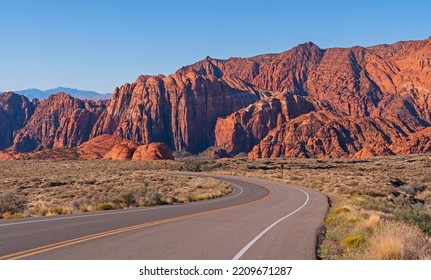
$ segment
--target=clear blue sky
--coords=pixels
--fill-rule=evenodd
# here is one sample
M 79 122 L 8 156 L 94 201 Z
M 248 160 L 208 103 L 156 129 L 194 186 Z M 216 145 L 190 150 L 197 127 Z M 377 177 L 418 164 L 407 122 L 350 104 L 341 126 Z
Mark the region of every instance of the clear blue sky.
M 306 41 L 311 41 L 323 48 L 340 46 L 369 45 L 415 39 L 426 39 L 431 33 L 430 1 L 285 1 L 266 0 L 262 1 L 206 0 L 180 1 L 146 1 L 50 0 L 0 0 L 0 91 L 34 88 L 46 89 L 61 86 L 106 92 L 112 92 L 115 87 L 127 82 L 132 82 L 141 74 L 171 74 L 181 66 L 193 63 L 208 55 L 215 58 L 244 57 L 267 53 L 281 52 Z

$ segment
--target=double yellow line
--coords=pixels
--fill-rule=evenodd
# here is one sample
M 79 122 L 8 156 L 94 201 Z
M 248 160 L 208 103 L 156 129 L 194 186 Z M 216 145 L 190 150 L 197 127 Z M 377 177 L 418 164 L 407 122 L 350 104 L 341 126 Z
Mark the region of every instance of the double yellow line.
M 265 186 L 261 186 L 268 190 L 268 194 L 263 197 L 253 201 L 237 205 L 191 214 L 155 221 L 141 224 L 98 233 L 85 236 L 38 247 L 15 253 L 3 256 L 0 256 L 0 260 L 15 260 L 24 258 L 49 251 L 69 246 L 76 244 L 85 242 L 109 236 L 134 230 L 141 229 L 153 226 L 167 223 L 201 216 L 225 211 L 258 203 L 269 198 L 275 194 L 273 190 Z

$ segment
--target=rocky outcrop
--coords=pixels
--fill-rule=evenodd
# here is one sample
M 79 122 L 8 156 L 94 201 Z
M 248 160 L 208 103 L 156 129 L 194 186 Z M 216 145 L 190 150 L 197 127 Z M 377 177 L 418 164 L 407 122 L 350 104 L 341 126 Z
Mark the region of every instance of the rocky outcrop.
M 279 123 L 273 127 L 268 126 L 268 116 L 278 115 L 279 108 L 272 106 L 261 106 L 267 112 L 254 118 L 244 117 L 247 109 L 234 113 L 227 117 L 219 119 L 216 128 L 216 143 L 231 154 L 249 151 L 251 144 L 258 142 L 249 155 L 250 158 L 263 157 L 295 156 L 310 157 L 364 157 L 399 153 L 406 153 L 423 150 L 427 144 L 426 135 L 412 136 L 417 132 L 429 127 L 431 122 L 431 70 L 431 39 L 422 41 L 402 42 L 392 45 L 384 45 L 367 48 L 358 47 L 321 50 L 311 43 L 301 45 L 280 55 L 276 55 L 254 65 L 253 75 L 243 75 L 244 80 L 257 87 L 266 90 L 279 90 L 302 96 L 312 104 L 320 104 L 313 110 L 320 113 L 307 114 L 307 110 L 298 119 Z M 420 136 L 420 148 L 401 149 L 397 146 L 409 139 L 410 135 L 415 139 Z M 232 62 L 227 61 L 218 66 L 220 70 L 234 68 L 224 66 Z M 258 108 L 264 103 L 259 101 L 248 108 Z M 267 135 L 260 143 L 261 137 L 251 137 L 247 135 Z M 253 127 L 251 134 L 243 129 Z M 394 134 L 402 140 L 395 139 Z M 271 76 L 270 71 L 277 74 Z M 242 72 L 236 72 L 240 77 Z
M 394 151 L 398 154 L 427 154 L 431 153 L 431 126 L 425 129 L 416 133 L 410 135 L 403 139 L 398 140 L 393 146 Z
M 28 121 L 33 114 L 36 106 L 37 106 L 37 101 L 32 103 L 25 97 L 11 92 L 8 92 L 0 94 L 0 149 L 4 149 L 10 147 L 13 143 L 14 135 L 15 131 L 22 128 Z
M 107 159 L 118 160 L 122 160 L 131 159 L 139 145 L 140 144 L 138 144 L 134 142 L 130 142 L 132 143 L 124 144 L 117 144 L 106 154 L 105 154 L 103 158 Z
M 100 158 L 116 160 L 124 160 L 128 159 L 139 160 L 155 160 L 164 159 L 173 160 L 174 158 L 169 148 L 165 144 L 154 142 L 149 144 L 141 145 L 138 143 L 115 135 L 106 134 L 100 135 L 82 144 L 77 148 L 81 159 L 100 159 Z
M 251 87 L 238 80 L 232 79 L 225 80 L 212 75 L 199 75 L 192 72 L 177 74 L 166 77 L 162 76 L 141 76 L 134 84 L 126 84 L 120 88 L 115 90 L 113 95 L 105 110 L 95 125 L 92 133 L 93 137 L 105 133 L 113 134 L 144 144 L 155 142 L 163 142 L 174 150 L 186 150 L 196 153 L 214 144 L 214 127 L 218 117 L 225 116 L 252 103 L 260 98 L 260 94 Z
M 217 122 L 215 130 L 216 146 L 219 154 L 234 155 L 243 152 L 248 152 L 256 145 L 274 128 L 281 126 L 289 120 L 318 109 L 320 106 L 317 101 L 314 104 L 302 96 L 289 94 L 278 94 L 276 96 L 259 101 L 224 118 L 220 118 Z
M 139 144 L 133 141 L 128 140 L 115 135 L 103 134 L 105 135 L 100 135 L 82 144 L 78 147 L 78 151 L 81 159 L 98 159 L 102 158 L 115 159 L 124 159 L 131 158 L 134 152 L 139 145 Z
M 139 146 L 134 153 L 132 159 L 135 160 L 174 160 L 174 158 L 170 150 L 165 144 L 161 143 L 154 142 L 149 144 Z
M 329 111 L 320 111 L 302 115 L 287 122 L 283 125 L 274 129 L 249 153 L 248 157 L 253 159 L 263 157 L 267 158 L 282 157 L 315 157 L 319 158 L 323 157 L 328 158 L 347 157 L 355 155 L 358 157 L 366 157 L 372 155 L 390 155 L 395 153 L 389 146 L 400 138 L 404 138 L 409 132 L 408 128 L 399 123 L 395 123 L 382 118 L 372 117 L 368 117 L 356 118 L 334 113 Z
M 104 109 L 103 103 L 97 103 L 93 101 L 84 101 L 74 98 L 67 94 L 63 93 L 58 93 L 47 98 L 39 104 L 31 118 L 27 123 L 24 128 L 20 129 L 15 133 L 12 149 L 17 152 L 28 152 L 45 149 L 67 147 L 75 147 L 88 140 L 94 124 Z

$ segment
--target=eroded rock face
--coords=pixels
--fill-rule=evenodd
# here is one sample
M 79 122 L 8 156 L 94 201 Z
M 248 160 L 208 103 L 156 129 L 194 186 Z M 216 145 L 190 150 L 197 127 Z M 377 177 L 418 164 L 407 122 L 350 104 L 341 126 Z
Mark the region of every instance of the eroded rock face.
M 224 118 L 220 118 L 217 122 L 215 130 L 216 142 L 216 146 L 219 150 L 223 150 L 225 154 L 232 155 L 242 152 L 248 152 L 263 139 L 274 128 L 281 126 L 289 120 L 318 109 L 319 105 L 316 101 L 314 104 L 302 96 L 289 94 L 278 94 L 276 96 L 259 101 Z M 218 150 L 218 153 L 224 153 Z
M 4 149 L 9 147 L 13 144 L 14 134 L 15 131 L 22 128 L 28 121 L 33 114 L 36 106 L 37 106 L 37 100 L 33 103 L 29 101 L 26 97 L 11 92 L 8 92 L 0 94 L 0 149 Z
M 149 144 L 139 146 L 136 150 L 133 155 L 133 160 L 174 160 L 174 158 L 169 148 L 165 144 L 161 143 L 154 142 Z
M 427 154 L 431 153 L 431 126 L 423 130 L 407 136 L 406 138 L 402 138 L 397 141 L 393 146 L 394 151 L 398 154 Z
M 102 158 L 117 159 L 127 159 L 132 157 L 133 153 L 139 145 L 139 144 L 133 141 L 128 140 L 115 135 L 105 134 L 104 135 L 100 135 L 82 144 L 78 147 L 78 151 L 81 159 L 98 159 Z
M 258 142 L 249 155 L 250 158 L 265 157 L 365 157 L 427 150 L 427 134 L 413 134 L 431 126 L 431 39 L 422 41 L 401 42 L 391 45 L 383 45 L 367 48 L 358 47 L 321 50 L 311 43 L 301 45 L 282 54 L 269 57 L 255 64 L 247 74 L 231 67 L 226 67 L 234 60 L 218 65 L 219 69 L 229 69 L 256 87 L 268 90 L 280 90 L 303 96 L 305 100 L 314 105 L 314 109 L 307 109 L 291 120 L 287 118 L 273 127 L 268 125 L 268 116 L 278 115 L 279 109 L 275 106 L 262 106 L 262 101 L 257 102 L 248 108 L 219 119 L 216 128 L 216 144 L 231 154 L 250 151 L 250 143 Z M 246 117 L 250 108 L 258 110 L 254 117 Z M 252 135 L 268 135 L 264 138 L 248 136 L 251 127 Z M 407 142 L 412 147 L 405 149 L 399 148 Z M 318 113 L 308 114 L 311 110 Z M 302 108 L 300 103 L 297 108 Z
M 33 115 L 23 128 L 15 132 L 12 149 L 17 152 L 28 152 L 45 149 L 67 147 L 75 147 L 88 140 L 94 124 L 104 109 L 103 103 L 97 103 L 93 101 L 84 101 L 74 98 L 67 94 L 63 93 L 59 93 L 49 97 L 41 102 L 37 107 Z
M 234 87 L 224 80 L 211 75 L 205 76 L 190 72 L 183 75 L 177 74 L 166 77 L 162 76 L 141 76 L 134 84 L 126 84 L 116 89 L 107 107 L 93 128 L 92 137 L 102 134 L 113 134 L 144 144 L 155 142 L 163 142 L 173 149 L 178 150 L 186 150 L 196 153 L 214 144 L 214 129 L 217 118 L 221 116 L 225 116 L 250 104 L 259 99 L 260 95 L 245 85 Z
M 283 125 L 274 129 L 257 145 L 253 149 L 248 155 L 249 158 L 301 157 L 319 157 L 333 158 L 354 156 L 359 157 L 367 157 L 373 155 L 391 155 L 395 153 L 390 147 L 392 143 L 396 142 L 400 138 L 404 138 L 409 132 L 408 128 L 399 123 L 395 123 L 385 119 L 376 117 L 351 117 L 327 111 L 319 111 L 302 115 L 287 122 Z

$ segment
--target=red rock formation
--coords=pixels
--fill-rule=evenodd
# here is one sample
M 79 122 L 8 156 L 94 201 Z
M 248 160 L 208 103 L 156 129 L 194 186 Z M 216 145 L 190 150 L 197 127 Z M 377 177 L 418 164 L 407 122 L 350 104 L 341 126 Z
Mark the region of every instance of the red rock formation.
M 22 128 L 28 121 L 33 114 L 36 106 L 37 102 L 32 103 L 25 97 L 11 92 L 8 92 L 0 94 L 0 149 L 4 149 L 10 147 L 13 143 L 14 132 L 17 130 Z
M 220 118 L 217 122 L 215 130 L 216 142 L 216 147 L 227 154 L 232 155 L 242 152 L 248 152 L 266 136 L 271 129 L 281 126 L 288 120 L 315 110 L 319 107 L 318 102 L 313 103 L 301 96 L 289 94 L 280 94 L 273 97 L 261 100 L 245 108 L 233 113 L 225 118 Z
M 390 154 L 400 151 L 396 146 L 399 141 L 390 136 L 396 135 L 402 139 L 431 125 L 431 39 L 423 41 L 403 42 L 392 45 L 384 45 L 367 48 L 358 47 L 321 50 L 311 44 L 301 45 L 282 54 L 273 56 L 254 67 L 253 75 L 243 75 L 244 79 L 258 88 L 270 90 L 283 90 L 302 95 L 310 102 L 318 102 L 329 111 L 333 112 L 331 118 L 326 111 L 323 115 L 313 114 L 299 117 L 294 121 L 289 121 L 285 124 L 277 124 L 272 131 L 268 133 L 267 118 L 259 115 L 255 118 L 244 118 L 245 109 L 218 120 L 216 132 L 217 144 L 234 153 L 248 151 L 250 147 L 248 137 L 236 137 L 243 134 L 243 127 L 256 127 L 251 135 L 269 135 L 249 153 L 251 158 L 262 157 L 294 156 L 317 157 L 345 157 L 350 156 L 361 157 Z M 234 74 L 241 76 L 243 72 L 225 66 L 232 62 L 228 61 L 218 65 L 221 72 L 225 69 L 233 69 Z M 267 106 L 265 115 L 276 115 L 279 109 Z M 249 108 L 258 107 L 262 100 Z M 359 128 L 351 125 L 355 122 L 359 124 Z M 304 132 L 301 128 L 307 127 Z
M 14 137 L 13 150 L 19 152 L 27 152 L 49 148 L 74 147 L 88 140 L 92 128 L 104 108 L 102 102 L 96 103 L 93 101 L 83 101 L 76 99 L 65 93 L 59 93 L 49 97 L 41 102 L 28 122 L 25 127 L 17 131 Z
M 174 158 L 170 150 L 165 144 L 161 143 L 154 142 L 149 144 L 139 146 L 136 150 L 133 155 L 133 160 L 174 160 Z
M 257 100 L 260 96 L 255 90 L 236 79 L 223 80 L 212 75 L 199 75 L 193 72 L 189 72 L 185 74 L 177 74 L 166 77 L 162 76 L 141 76 L 134 84 L 126 84 L 119 89 L 116 89 L 106 109 L 94 126 L 92 136 L 109 133 L 141 143 L 161 142 L 165 143 L 171 148 L 177 150 L 186 150 L 196 153 L 214 144 L 214 129 L 217 118 L 221 116 L 225 116 L 250 104 Z
M 113 134 L 141 144 L 162 142 L 175 151 L 187 150 L 196 154 L 216 144 L 208 150 L 214 155 L 234 155 L 241 152 L 250 152 L 250 158 L 288 156 L 317 157 L 364 157 L 397 153 L 428 151 L 428 129 L 431 125 L 431 39 L 368 47 L 334 48 L 324 50 L 311 43 L 302 44 L 286 52 L 246 58 L 233 58 L 226 60 L 207 58 L 192 65 L 186 66 L 169 76 L 141 76 L 135 82 L 116 89 L 106 108 L 101 104 L 80 101 L 63 94 L 57 95 L 42 102 L 33 115 L 31 109 L 23 110 L 18 121 L 8 130 L 9 124 L 2 120 L 8 110 L 0 110 L 0 130 L 0 141 L 0 147 L 7 148 L 15 131 L 13 150 L 20 151 L 57 147 L 74 147 L 87 140 L 102 134 Z M 132 151 L 120 144 L 112 153 L 121 158 L 128 157 Z M 17 104 L 27 104 L 13 107 L 31 108 L 25 101 Z
M 3 151 L 0 151 L 0 161 L 4 161 L 13 160 L 14 158 L 11 154 Z
M 138 143 L 125 139 L 115 135 L 104 134 L 96 137 L 82 144 L 78 147 L 78 151 L 81 159 L 97 159 L 101 158 L 122 159 L 131 158 L 134 152 L 139 145 Z
M 431 127 L 430 127 L 408 136 L 405 139 L 403 138 L 396 142 L 393 146 L 394 151 L 398 154 L 424 154 L 431 153 Z
M 408 128 L 399 123 L 395 123 L 385 119 L 376 117 L 350 117 L 326 111 L 308 113 L 287 122 L 283 125 L 274 129 L 257 145 L 253 149 L 249 154 L 249 158 L 299 157 L 324 157 L 328 158 L 345 157 L 356 155 L 356 157 L 365 157 L 371 154 L 378 155 L 390 155 L 395 153 L 390 149 L 390 145 L 400 138 L 404 138 L 409 132 Z
M 117 144 L 102 158 L 109 159 L 118 160 L 122 160 L 131 159 L 135 152 L 139 144 L 132 142 L 131 143 L 125 144 Z

